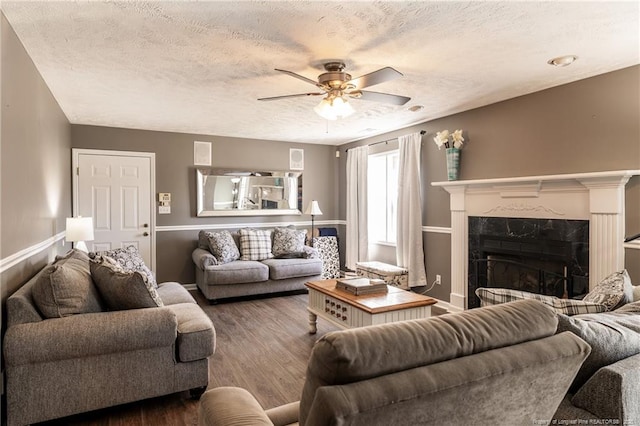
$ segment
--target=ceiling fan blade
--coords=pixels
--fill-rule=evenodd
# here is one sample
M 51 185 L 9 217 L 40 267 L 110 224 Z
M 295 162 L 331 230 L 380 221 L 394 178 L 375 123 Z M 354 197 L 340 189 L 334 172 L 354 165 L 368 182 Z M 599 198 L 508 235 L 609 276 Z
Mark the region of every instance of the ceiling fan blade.
M 354 79 L 350 80 L 349 84 L 354 84 L 356 89 L 361 89 L 395 79 L 403 76 L 403 74 L 393 68 L 389 67 L 386 67 Z
M 315 86 L 321 87 L 317 81 L 315 81 L 303 76 L 290 71 L 279 69 L 274 69 L 277 71 L 282 72 L 293 77 L 301 80 L 314 85 Z
M 314 93 L 306 93 L 298 94 L 286 95 L 271 97 L 264 98 L 260 98 L 257 100 L 262 101 L 268 101 L 277 100 L 281 99 L 298 97 L 313 96 L 325 95 L 325 93 L 320 92 L 316 92 Z
M 362 95 L 358 98 L 370 101 L 382 102 L 397 105 L 403 105 L 410 101 L 412 98 L 403 96 L 384 93 L 375 92 L 367 91 L 361 91 Z

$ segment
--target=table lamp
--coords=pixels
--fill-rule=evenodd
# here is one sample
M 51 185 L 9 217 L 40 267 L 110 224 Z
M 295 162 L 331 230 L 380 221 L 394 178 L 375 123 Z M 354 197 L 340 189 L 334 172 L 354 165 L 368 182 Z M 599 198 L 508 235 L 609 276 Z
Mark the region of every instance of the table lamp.
M 94 237 L 94 230 L 92 217 L 83 217 L 78 217 L 66 218 L 66 234 L 65 238 L 69 242 L 75 243 L 74 247 L 79 250 L 86 252 L 89 252 L 85 241 L 93 241 Z
M 322 215 L 322 211 L 320 209 L 317 201 L 316 200 L 312 200 L 305 211 L 305 214 L 310 215 L 311 215 L 312 220 L 311 241 L 311 247 L 313 247 L 314 229 L 314 219 L 316 215 Z

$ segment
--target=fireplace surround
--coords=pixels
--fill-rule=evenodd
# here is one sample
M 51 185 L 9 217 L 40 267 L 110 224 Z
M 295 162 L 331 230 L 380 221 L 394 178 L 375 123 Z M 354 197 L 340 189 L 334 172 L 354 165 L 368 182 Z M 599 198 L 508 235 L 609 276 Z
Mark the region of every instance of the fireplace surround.
M 609 274 L 624 268 L 624 252 L 625 186 L 631 177 L 640 174 L 640 170 L 623 170 L 599 172 L 472 180 L 433 182 L 433 186 L 441 187 L 450 194 L 451 225 L 451 278 L 450 311 L 467 310 L 469 297 L 469 217 L 484 217 L 574 220 L 588 221 L 589 242 L 588 283 L 590 289 Z
M 543 219 L 490 217 L 469 216 L 468 221 L 468 300 L 467 307 L 472 308 L 481 306 L 475 292 L 478 287 L 499 287 L 561 297 L 576 297 L 588 293 L 589 247 L 589 220 Z

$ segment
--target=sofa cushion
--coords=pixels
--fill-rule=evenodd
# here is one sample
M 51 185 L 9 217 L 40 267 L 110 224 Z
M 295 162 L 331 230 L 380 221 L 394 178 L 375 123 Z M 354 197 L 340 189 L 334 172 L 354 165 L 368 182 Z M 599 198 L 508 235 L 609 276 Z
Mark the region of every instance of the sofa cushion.
M 305 244 L 306 234 L 306 230 L 298 230 L 292 227 L 282 228 L 277 226 L 274 231 L 272 252 L 275 257 L 285 256 L 290 257 L 295 257 L 294 254 L 298 257 L 303 257 L 303 248 Z
M 248 261 L 238 260 L 222 265 L 209 266 L 205 268 L 206 284 L 215 285 L 250 283 L 266 281 L 269 279 L 269 270 L 268 266 L 260 262 L 254 261 Z
M 159 284 L 157 288 L 158 294 L 162 300 L 164 305 L 170 305 L 182 303 L 197 303 L 193 297 L 189 292 L 182 284 L 175 282 L 165 282 Z
M 77 314 L 101 312 L 103 309 L 99 294 L 95 286 L 90 273 L 90 261 L 88 255 L 81 251 L 73 249 L 65 256 L 60 258 L 54 263 L 44 268 L 33 285 L 32 292 L 33 299 L 41 314 L 46 318 L 59 318 Z
M 208 242 L 209 249 L 220 265 L 239 259 L 240 253 L 234 239 L 229 231 L 223 230 L 224 231 L 208 232 L 205 234 Z
M 607 311 L 607 307 L 603 304 L 588 302 L 582 300 L 568 299 L 561 299 L 556 297 L 503 288 L 486 288 L 480 287 L 475 292 L 480 300 L 482 307 L 505 303 L 517 300 L 532 299 L 537 300 L 553 308 L 556 312 L 567 315 L 571 315 L 593 313 L 598 313 Z
M 269 277 L 273 280 L 280 280 L 289 278 L 293 278 L 311 276 L 321 275 L 323 263 L 321 259 L 312 259 L 296 258 L 286 259 L 267 259 L 261 262 L 269 266 Z
M 246 229 L 242 229 L 239 231 L 240 235 L 240 242 L 241 260 L 254 260 L 259 261 L 273 257 L 272 250 L 271 231 L 267 230 Z
M 177 346 L 176 351 L 180 362 L 188 362 L 207 358 L 215 352 L 215 329 L 210 319 L 198 305 L 191 303 L 180 303 L 166 306 L 176 315 L 178 325 Z
M 629 302 L 633 302 L 633 287 L 629 276 L 626 270 L 612 273 L 595 286 L 583 299 L 583 301 L 604 304 L 608 310 L 613 310 Z
M 108 306 L 111 310 L 119 310 L 145 308 L 163 306 L 163 302 L 156 289 L 149 281 L 147 275 L 139 271 L 126 271 L 114 260 L 106 256 L 98 256 L 90 263 L 91 272 L 98 290 Z
M 587 342 L 592 348 L 591 353 L 581 367 L 571 388 L 572 393 L 578 389 L 601 367 L 606 366 L 633 355 L 640 353 L 640 316 L 631 312 L 620 312 L 619 311 L 596 314 L 579 315 L 571 317 L 563 315 L 558 315 L 558 327 L 557 332 L 570 331 Z

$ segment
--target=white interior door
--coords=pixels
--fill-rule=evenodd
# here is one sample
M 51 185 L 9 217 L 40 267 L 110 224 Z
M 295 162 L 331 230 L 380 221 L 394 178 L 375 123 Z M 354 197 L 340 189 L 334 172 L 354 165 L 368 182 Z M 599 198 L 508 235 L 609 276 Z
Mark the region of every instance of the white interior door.
M 94 225 L 94 241 L 86 243 L 90 250 L 101 251 L 133 245 L 137 247 L 145 262 L 151 269 L 155 271 L 155 256 L 153 194 L 153 186 L 154 154 L 107 151 L 74 150 L 75 185 L 74 204 L 74 216 L 92 217 Z

